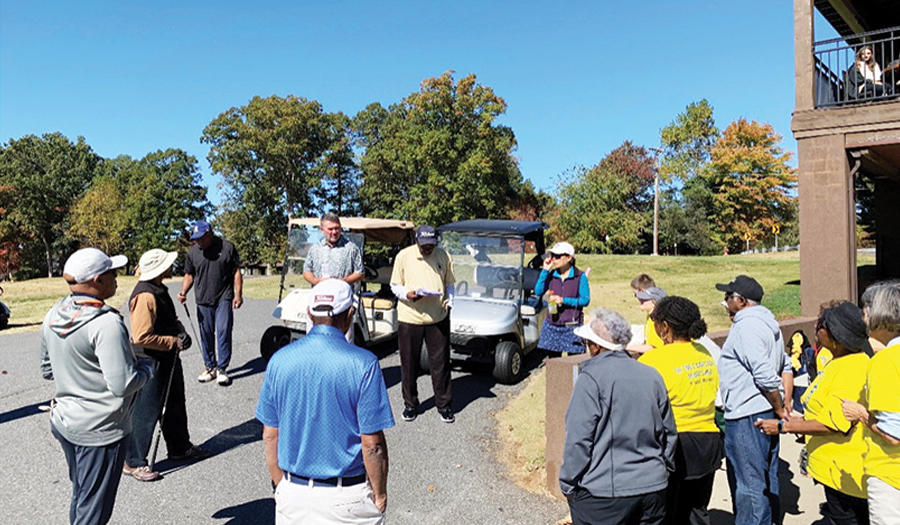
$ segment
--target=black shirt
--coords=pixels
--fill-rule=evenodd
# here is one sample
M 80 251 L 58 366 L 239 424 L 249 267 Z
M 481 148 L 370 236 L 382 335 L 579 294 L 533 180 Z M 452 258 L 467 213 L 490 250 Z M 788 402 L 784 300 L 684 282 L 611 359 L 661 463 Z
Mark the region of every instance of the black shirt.
M 193 244 L 186 254 L 185 261 L 185 273 L 194 276 L 195 298 L 197 304 L 205 306 L 215 306 L 221 301 L 230 301 L 234 299 L 234 274 L 241 266 L 240 258 L 233 244 L 218 237 L 214 237 L 207 249 L 201 250 L 198 244 Z

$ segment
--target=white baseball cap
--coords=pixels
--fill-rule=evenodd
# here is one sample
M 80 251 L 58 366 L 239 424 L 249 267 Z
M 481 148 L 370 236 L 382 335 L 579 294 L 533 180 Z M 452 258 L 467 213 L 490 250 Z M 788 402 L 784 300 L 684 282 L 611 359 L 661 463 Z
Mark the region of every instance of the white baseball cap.
M 124 267 L 128 262 L 128 258 L 123 255 L 118 255 L 110 257 L 100 250 L 95 248 L 83 248 L 72 254 L 65 263 L 63 273 L 71 277 L 75 283 L 82 283 L 90 281 L 100 275 L 110 270 Z
M 343 280 L 337 279 L 326 279 L 313 287 L 310 292 L 309 309 L 309 314 L 313 316 L 326 317 L 330 317 L 342 313 L 350 308 L 353 304 L 353 294 L 351 286 Z
M 565 255 L 574 256 L 575 252 L 574 247 L 570 243 L 566 242 L 557 242 L 549 251 L 549 253 L 559 255 Z

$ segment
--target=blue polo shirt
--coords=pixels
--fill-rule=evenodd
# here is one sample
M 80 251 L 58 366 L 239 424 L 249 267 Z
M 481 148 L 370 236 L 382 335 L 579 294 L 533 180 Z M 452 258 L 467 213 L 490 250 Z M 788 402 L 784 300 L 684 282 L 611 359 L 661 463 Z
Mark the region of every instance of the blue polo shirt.
M 255 415 L 264 425 L 278 428 L 278 464 L 281 469 L 301 476 L 313 478 L 349 477 L 365 473 L 360 434 L 373 434 L 393 426 L 394 422 L 380 365 L 375 355 L 346 341 L 344 334 L 334 327 L 318 325 L 312 327 L 306 336 L 277 351 L 268 364 Z

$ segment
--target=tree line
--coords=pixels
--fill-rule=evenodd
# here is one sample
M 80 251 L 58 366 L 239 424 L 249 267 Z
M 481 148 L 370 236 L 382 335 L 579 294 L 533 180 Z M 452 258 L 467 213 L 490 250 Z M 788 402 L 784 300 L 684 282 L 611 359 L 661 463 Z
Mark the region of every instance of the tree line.
M 774 224 L 793 229 L 797 212 L 792 191 L 797 177 L 788 164 L 790 156 L 779 148 L 780 138 L 768 124 L 736 120 L 723 131 L 717 130 L 707 101 L 692 104 L 661 131 L 661 148 L 649 148 L 626 141 L 590 168 L 574 167 L 559 175 L 556 187 L 549 192 L 536 189 L 520 172 L 514 131 L 497 121 L 507 110 L 506 102 L 471 74 L 457 80 L 450 71 L 423 81 L 418 90 L 388 107 L 374 102 L 352 117 L 340 112 L 326 112 L 319 102 L 295 96 L 255 97 L 245 105 L 222 112 L 202 130 L 200 141 L 210 147 L 207 159 L 213 172 L 221 177 L 223 203 L 215 210 L 208 200 L 197 159 L 178 148 L 155 151 L 138 160 L 127 156 L 103 159 L 80 136 L 74 142 L 59 133 L 17 138 L 0 146 L 0 279 L 58 275 L 65 258 L 80 245 L 95 245 L 108 252 L 125 253 L 133 261 L 149 248 L 186 250 L 189 222 L 215 214 L 215 227 L 236 244 L 246 262 L 277 263 L 283 258 L 287 218 L 333 211 L 339 214 L 403 219 L 436 225 L 469 218 L 506 218 L 549 221 L 553 238 L 571 241 L 579 251 L 597 253 L 646 253 L 652 241 L 653 181 L 659 175 L 662 184 L 660 241 L 663 247 L 678 243 L 680 253 L 720 253 L 726 246 L 736 251 L 748 234 L 759 240 Z

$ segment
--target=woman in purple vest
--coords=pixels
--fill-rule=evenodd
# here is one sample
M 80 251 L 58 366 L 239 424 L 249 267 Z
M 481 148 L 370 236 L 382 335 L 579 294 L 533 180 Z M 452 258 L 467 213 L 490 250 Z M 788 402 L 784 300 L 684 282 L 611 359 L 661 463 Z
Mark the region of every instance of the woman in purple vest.
M 575 328 L 583 324 L 583 310 L 590 302 L 590 291 L 587 274 L 575 267 L 574 247 L 566 242 L 558 242 L 550 249 L 535 287 L 535 296 L 540 297 L 549 290 L 547 301 L 549 309 L 538 343 L 538 347 L 554 353 L 584 353 L 585 347 L 577 343 L 579 338 L 574 334 Z

